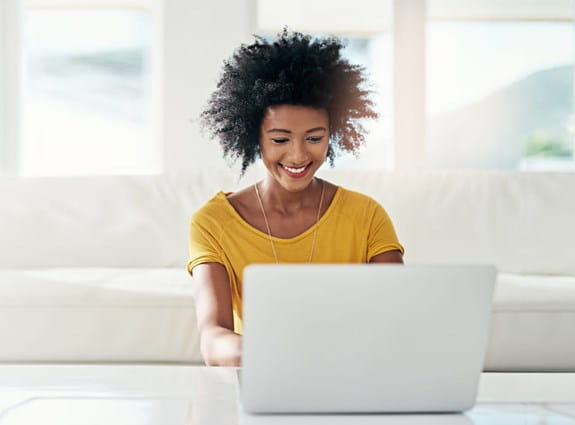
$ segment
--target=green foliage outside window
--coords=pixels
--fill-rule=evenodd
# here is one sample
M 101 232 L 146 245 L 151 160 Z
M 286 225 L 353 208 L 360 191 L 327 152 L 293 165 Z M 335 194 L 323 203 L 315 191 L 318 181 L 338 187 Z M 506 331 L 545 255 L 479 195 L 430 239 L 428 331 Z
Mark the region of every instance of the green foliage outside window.
M 566 140 L 563 140 L 546 136 L 535 135 L 528 138 L 525 144 L 525 154 L 529 157 L 571 157 L 573 154 L 573 149 Z

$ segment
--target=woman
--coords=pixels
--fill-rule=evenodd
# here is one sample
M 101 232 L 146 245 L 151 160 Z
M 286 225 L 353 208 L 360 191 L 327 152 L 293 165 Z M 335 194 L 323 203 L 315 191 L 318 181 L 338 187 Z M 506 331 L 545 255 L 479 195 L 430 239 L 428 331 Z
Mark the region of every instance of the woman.
M 202 354 L 208 365 L 239 366 L 241 361 L 242 305 L 242 271 L 250 263 L 314 262 L 321 263 L 360 263 L 377 262 L 402 263 L 404 249 L 397 239 L 393 225 L 384 209 L 370 197 L 343 188 L 316 177 L 315 173 L 328 157 L 332 166 L 334 159 L 341 152 L 355 153 L 364 140 L 363 128 L 355 120 L 377 117 L 368 98 L 369 92 L 360 88 L 365 81 L 362 68 L 348 63 L 341 55 L 342 44 L 337 38 L 315 39 L 300 33 L 289 34 L 285 29 L 273 42 L 257 37 L 255 43 L 241 46 L 225 64 L 222 76 L 202 116 L 204 125 L 222 144 L 225 155 L 242 159 L 242 172 L 260 156 L 267 170 L 266 178 L 236 193 L 218 193 L 192 217 L 190 225 L 190 259 L 187 267 L 196 284 L 195 299 Z

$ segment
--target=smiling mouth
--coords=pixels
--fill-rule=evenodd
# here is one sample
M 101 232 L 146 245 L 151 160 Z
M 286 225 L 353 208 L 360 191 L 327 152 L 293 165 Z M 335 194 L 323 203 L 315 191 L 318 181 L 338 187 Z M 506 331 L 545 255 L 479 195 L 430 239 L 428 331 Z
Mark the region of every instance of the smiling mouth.
M 311 165 L 312 165 L 313 161 L 306 165 L 299 167 L 289 167 L 279 163 L 282 168 L 289 176 L 294 177 L 300 177 L 306 174 Z

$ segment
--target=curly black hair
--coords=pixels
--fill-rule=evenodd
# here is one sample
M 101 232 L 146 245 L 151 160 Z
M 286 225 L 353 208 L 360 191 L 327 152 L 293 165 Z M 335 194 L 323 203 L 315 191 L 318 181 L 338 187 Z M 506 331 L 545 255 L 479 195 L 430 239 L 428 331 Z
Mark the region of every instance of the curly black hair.
M 352 64 L 342 58 L 341 51 L 345 46 L 341 40 L 335 37 L 317 38 L 297 32 L 289 33 L 285 27 L 275 40 L 268 42 L 262 37 L 254 35 L 256 40 L 251 44 L 242 44 L 224 64 L 223 73 L 201 116 L 201 127 L 208 130 L 213 138 L 218 138 L 224 150 L 224 157 L 241 158 L 242 164 L 241 175 L 261 155 L 259 142 L 260 128 L 264 113 L 269 106 L 283 104 L 308 106 L 327 110 L 330 124 L 330 144 L 327 156 L 332 167 L 335 158 L 341 151 L 355 153 L 364 142 L 365 130 L 358 120 L 368 118 L 374 119 L 379 117 L 370 98 L 371 92 L 363 88 L 367 80 L 362 66 Z

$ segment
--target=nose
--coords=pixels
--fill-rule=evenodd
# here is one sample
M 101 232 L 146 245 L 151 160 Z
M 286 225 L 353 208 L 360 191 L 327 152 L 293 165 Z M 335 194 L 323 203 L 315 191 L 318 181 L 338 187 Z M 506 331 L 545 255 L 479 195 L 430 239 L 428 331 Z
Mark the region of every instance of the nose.
M 305 140 L 299 140 L 292 144 L 288 157 L 288 161 L 286 161 L 286 165 L 297 166 L 305 165 L 309 162 L 309 154 Z

